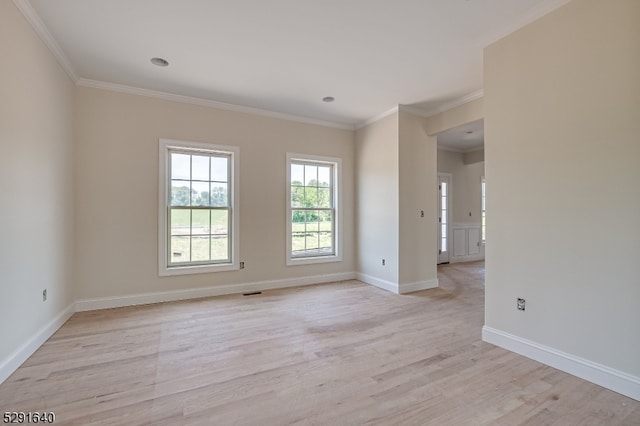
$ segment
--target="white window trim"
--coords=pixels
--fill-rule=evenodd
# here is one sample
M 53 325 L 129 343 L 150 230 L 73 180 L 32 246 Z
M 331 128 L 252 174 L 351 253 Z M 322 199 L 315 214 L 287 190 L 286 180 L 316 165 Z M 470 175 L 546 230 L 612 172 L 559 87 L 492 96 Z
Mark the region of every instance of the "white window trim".
M 235 270 L 239 269 L 239 164 L 239 147 L 168 139 L 159 139 L 159 199 L 158 244 L 159 276 L 169 276 L 189 274 L 197 274 Z M 229 195 L 232 212 L 231 241 L 231 262 L 226 263 L 202 265 L 168 266 L 168 244 L 169 246 L 167 208 L 170 197 L 170 186 L 168 182 L 169 152 L 170 148 L 195 151 L 212 152 L 218 152 L 231 155 L 231 181 L 232 189 Z
M 287 152 L 286 157 L 286 265 L 290 266 L 334 262 L 342 261 L 342 214 L 341 210 L 342 202 L 342 160 L 339 158 Z M 319 163 L 334 164 L 334 186 L 333 191 L 335 216 L 334 221 L 334 236 L 335 254 L 333 255 L 308 257 L 291 257 L 292 245 L 292 224 L 291 193 L 291 162 L 296 160 L 301 161 L 309 161 Z

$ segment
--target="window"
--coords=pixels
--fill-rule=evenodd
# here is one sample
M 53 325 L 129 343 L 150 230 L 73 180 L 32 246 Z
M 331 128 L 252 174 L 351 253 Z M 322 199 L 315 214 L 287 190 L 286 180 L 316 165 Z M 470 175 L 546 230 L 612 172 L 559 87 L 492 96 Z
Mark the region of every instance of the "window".
M 340 159 L 288 153 L 287 161 L 287 265 L 337 261 L 341 260 L 339 245 L 340 240 L 339 181 L 341 163 Z
M 222 146 L 160 139 L 160 148 L 159 272 L 161 276 L 238 269 L 238 210 L 235 204 L 238 198 L 237 177 L 238 173 L 239 151 L 237 147 Z
M 481 241 L 484 245 L 486 237 L 486 219 L 485 196 L 485 179 L 482 175 L 481 182 Z

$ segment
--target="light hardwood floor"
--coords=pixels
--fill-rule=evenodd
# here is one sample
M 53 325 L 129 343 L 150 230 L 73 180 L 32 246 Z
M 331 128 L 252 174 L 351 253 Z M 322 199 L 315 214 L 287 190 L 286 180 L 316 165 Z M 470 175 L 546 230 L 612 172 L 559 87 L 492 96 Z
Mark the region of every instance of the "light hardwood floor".
M 59 424 L 86 425 L 234 425 L 363 425 L 640 425 L 640 402 L 636 401 L 481 341 L 483 318 L 483 262 L 440 266 L 440 288 L 400 296 L 354 281 L 274 291 L 252 296 L 229 296 L 76 314 L 0 387 L 0 411 L 54 411 Z

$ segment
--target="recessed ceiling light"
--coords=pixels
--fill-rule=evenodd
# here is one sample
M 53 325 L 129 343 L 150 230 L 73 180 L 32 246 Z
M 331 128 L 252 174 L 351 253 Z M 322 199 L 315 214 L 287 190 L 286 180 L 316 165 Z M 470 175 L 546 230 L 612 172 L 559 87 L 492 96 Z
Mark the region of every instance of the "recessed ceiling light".
M 168 66 L 169 64 L 169 62 L 165 59 L 158 57 L 155 57 L 151 58 L 151 63 L 157 66 L 164 67 Z
M 332 102 L 336 99 L 335 98 L 331 96 L 327 96 L 321 99 L 323 100 L 321 101 L 326 102 Z

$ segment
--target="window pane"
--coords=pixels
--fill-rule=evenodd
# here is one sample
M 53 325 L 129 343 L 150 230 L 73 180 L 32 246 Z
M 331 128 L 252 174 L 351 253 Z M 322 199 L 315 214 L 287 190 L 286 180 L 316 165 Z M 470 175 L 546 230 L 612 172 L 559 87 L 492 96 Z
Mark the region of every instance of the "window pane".
M 209 234 L 211 229 L 210 222 L 210 210 L 197 210 L 193 209 L 192 212 L 192 220 L 191 231 L 192 235 L 198 235 Z
M 330 189 L 328 188 L 319 188 L 317 191 L 317 206 L 319 207 L 330 208 L 331 206 L 331 196 Z
M 318 195 L 318 189 L 315 187 L 305 187 L 305 198 L 304 202 L 306 207 L 318 207 L 317 199 Z
M 317 175 L 318 177 L 317 171 L 318 167 L 316 166 L 305 165 L 304 167 L 305 179 L 305 186 L 317 186 Z
M 297 185 L 302 186 L 304 183 L 304 167 L 303 165 L 295 164 L 291 164 L 291 184 L 293 185 Z
M 216 261 L 226 261 L 230 259 L 229 252 L 229 243 L 228 236 L 211 236 L 211 260 Z
M 320 211 L 319 213 L 320 227 L 320 231 L 333 231 L 332 211 Z
M 216 207 L 228 207 L 228 192 L 226 183 L 211 183 L 211 196 L 210 205 Z
M 190 206 L 190 181 L 172 180 L 171 185 L 171 206 Z
M 292 213 L 292 233 L 304 233 L 306 228 L 305 226 L 306 220 L 306 215 L 305 211 L 298 210 L 294 210 Z
M 192 155 L 192 180 L 210 181 L 209 164 L 209 156 Z
M 189 235 L 190 231 L 190 210 L 184 209 L 173 209 L 170 211 L 171 231 L 171 235 Z
M 307 250 L 317 250 L 319 247 L 319 233 L 317 232 L 307 232 L 305 238 L 306 251 Z
M 171 178 L 181 180 L 190 180 L 190 155 L 181 154 L 175 153 L 171 153 Z
M 190 262 L 190 236 L 172 236 L 170 246 L 170 259 L 171 263 Z
M 447 183 L 445 182 L 441 182 L 441 195 L 444 197 L 448 196 L 447 195 Z
M 211 234 L 225 235 L 229 234 L 229 210 L 211 210 Z
M 319 232 L 318 211 L 307 211 L 306 214 L 306 231 L 309 232 Z
M 331 168 L 329 167 L 318 167 L 318 186 L 324 187 L 328 187 L 330 186 L 331 178 Z
M 325 251 L 329 251 L 332 252 L 333 241 L 332 240 L 332 233 L 330 232 L 321 232 L 320 234 L 319 243 L 319 247 Z
M 229 157 L 211 157 L 211 180 L 221 182 L 228 182 L 228 171 Z
M 298 186 L 292 186 L 291 189 L 291 206 L 294 207 L 304 207 L 304 187 Z
M 206 261 L 210 260 L 210 236 L 196 236 L 192 238 L 192 261 Z
M 305 234 L 303 233 L 296 232 L 292 234 L 292 251 L 294 255 L 295 255 L 297 251 L 298 253 L 304 251 L 305 247 Z
M 209 187 L 209 182 L 202 182 L 192 181 L 192 205 L 197 206 L 210 206 Z

